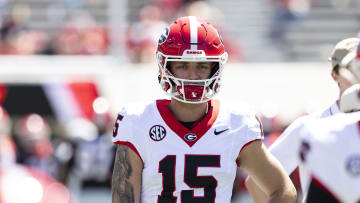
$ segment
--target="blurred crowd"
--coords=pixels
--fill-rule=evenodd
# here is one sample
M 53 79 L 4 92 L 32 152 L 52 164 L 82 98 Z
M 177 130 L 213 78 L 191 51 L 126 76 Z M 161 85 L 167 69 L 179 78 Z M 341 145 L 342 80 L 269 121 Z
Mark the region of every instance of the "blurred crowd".
M 159 0 L 140 9 L 138 21 L 130 25 L 128 28 L 126 39 L 127 49 L 132 62 L 148 62 L 152 61 L 154 57 L 153 55 L 159 37 L 165 28 L 172 20 L 182 16 L 197 16 L 206 19 L 217 27 L 222 35 L 223 40 L 231 61 L 241 61 L 243 58 L 243 52 L 241 47 L 237 40 L 229 36 L 223 25 L 224 17 L 222 12 L 215 7 L 211 6 L 207 1 L 185 0 L 178 0 L 174 1 L 166 0 Z
M 107 29 L 106 25 L 99 24 L 86 8 L 89 8 L 101 6 L 102 1 L 94 0 L 75 0 L 71 1 L 67 0 L 62 1 L 50 2 L 34 1 L 30 2 L 18 0 L 2 0 L 0 3 L 0 54 L 10 55 L 34 55 L 38 54 L 53 55 L 100 55 L 107 54 L 109 43 Z
M 51 55 L 100 55 L 107 54 L 109 43 L 109 41 L 106 27 L 98 25 L 93 20 L 88 13 L 79 11 L 74 13 L 72 17 L 63 25 L 59 29 L 55 34 L 41 30 L 29 29 L 26 23 L 26 19 L 18 19 L 13 13 L 3 16 L 0 22 L 1 23 L 0 36 L 0 54 L 7 55 L 34 55 L 38 54 Z
M 277 41 L 284 40 L 284 35 L 293 27 L 297 25 L 297 23 L 305 19 L 310 11 L 311 4 L 311 0 L 271 0 L 274 8 L 272 24 L 270 34 L 270 36 L 272 39 Z
M 29 197 L 20 197 L 27 200 L 34 198 L 28 203 L 37 202 L 43 203 L 54 202 L 64 203 L 79 202 L 84 187 L 97 187 L 110 188 L 112 167 L 114 156 L 114 146 L 111 141 L 113 119 L 109 113 L 104 107 L 103 101 L 94 100 L 94 113 L 92 119 L 82 118 L 71 119 L 64 127 L 56 119 L 43 116 L 36 113 L 32 113 L 24 116 L 15 116 L 11 117 L 3 107 L 0 108 L 0 202 L 8 203 L 20 200 L 17 192 L 19 185 L 22 185 L 26 179 L 18 180 L 18 175 L 26 172 L 17 173 L 20 169 L 27 172 L 23 177 L 31 177 L 33 181 L 38 185 L 40 193 L 26 194 Z M 56 193 L 63 192 L 68 195 L 56 200 Z M 59 191 L 55 188 L 48 188 L 54 186 L 50 183 L 55 183 L 63 189 Z M 31 189 L 32 184 L 27 185 L 25 184 L 23 189 L 27 190 Z M 14 188 L 9 187 L 9 181 L 13 182 Z
M 86 4 L 93 4 L 98 1 L 67 1 L 65 8 L 54 5 L 48 6 L 47 10 L 48 16 L 47 23 L 56 24 L 55 28 L 37 29 L 31 28 L 30 24 L 32 12 L 37 12 L 27 3 L 20 3 L 16 4 L 14 0 L 9 7 L 11 0 L 7 0 L 0 3 L 0 54 L 5 55 L 101 55 L 110 54 L 111 39 L 109 37 L 109 28 L 107 24 L 101 23 L 85 8 Z M 235 39 L 230 38 L 222 25 L 223 15 L 218 9 L 213 7 L 205 1 L 187 0 L 154 0 L 149 2 L 139 10 L 138 16 L 135 22 L 131 22 L 126 25 L 125 36 L 124 42 L 126 53 L 131 62 L 138 63 L 150 62 L 154 60 L 153 52 L 160 35 L 170 21 L 182 15 L 195 15 L 207 19 L 221 29 L 222 36 L 226 45 L 231 60 L 236 61 L 242 60 L 243 56 L 242 49 Z M 65 9 L 66 13 L 60 15 L 58 11 Z M 57 11 L 56 18 L 50 14 Z
M 40 55 L 105 55 L 110 54 L 111 42 L 108 23 L 110 17 L 106 20 L 99 20 L 88 8 L 104 7 L 104 2 L 97 0 L 63 0 L 62 4 L 58 2 L 51 3 L 47 2 L 46 15 L 46 20 L 37 23 L 43 23 L 42 28 L 37 29 L 30 25 L 35 12 L 40 12 L 30 6 L 31 2 L 23 2 L 19 0 L 1 0 L 0 5 L 0 54 Z M 244 61 L 244 50 L 239 43 L 239 39 L 230 36 L 224 26 L 224 13 L 204 0 L 149 0 L 143 2 L 136 15 L 136 19 L 130 20 L 125 24 L 124 39 L 120 39 L 121 43 L 130 62 L 137 63 L 153 62 L 153 50 L 156 45 L 158 38 L 169 22 L 180 16 L 193 15 L 204 18 L 218 27 L 221 33 L 231 61 Z M 269 38 L 281 44 L 286 44 L 285 34 L 300 21 L 306 17 L 310 8 L 310 0 L 268 0 L 273 8 L 273 17 L 271 26 L 269 30 Z M 102 11 L 103 19 L 107 14 L 106 7 Z

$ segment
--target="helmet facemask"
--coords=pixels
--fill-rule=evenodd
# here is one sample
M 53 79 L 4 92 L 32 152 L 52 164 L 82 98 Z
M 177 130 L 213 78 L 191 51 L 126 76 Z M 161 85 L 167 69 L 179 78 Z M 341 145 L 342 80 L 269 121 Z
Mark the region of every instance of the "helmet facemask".
M 159 82 L 166 94 L 179 101 L 187 103 L 203 103 L 208 101 L 214 97 L 218 93 L 221 81 L 221 76 L 223 65 L 227 59 L 227 53 L 225 53 L 219 57 L 202 57 L 198 58 L 194 57 L 193 58 L 181 57 L 175 56 L 177 57 L 166 56 L 161 53 L 157 53 L 158 64 L 160 68 Z M 170 61 L 195 62 L 213 62 L 217 63 L 212 69 L 210 77 L 208 79 L 196 80 L 192 80 L 179 78 L 174 76 L 171 72 L 168 67 Z

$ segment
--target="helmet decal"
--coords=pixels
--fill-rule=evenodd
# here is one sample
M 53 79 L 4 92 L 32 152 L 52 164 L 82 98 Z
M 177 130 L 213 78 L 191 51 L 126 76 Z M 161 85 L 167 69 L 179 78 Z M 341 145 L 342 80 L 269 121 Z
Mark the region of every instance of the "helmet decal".
M 169 27 L 165 28 L 165 29 L 161 35 L 158 41 L 159 46 L 160 45 L 164 43 L 167 39 L 169 35 Z
M 218 34 L 218 36 L 221 42 L 221 44 L 225 44 L 223 42 L 223 40 L 219 32 L 217 32 Z
M 197 29 L 198 24 L 197 20 L 195 16 L 189 16 L 190 28 L 190 36 L 191 50 L 197 50 L 198 46 L 197 48 L 198 38 L 198 27 Z

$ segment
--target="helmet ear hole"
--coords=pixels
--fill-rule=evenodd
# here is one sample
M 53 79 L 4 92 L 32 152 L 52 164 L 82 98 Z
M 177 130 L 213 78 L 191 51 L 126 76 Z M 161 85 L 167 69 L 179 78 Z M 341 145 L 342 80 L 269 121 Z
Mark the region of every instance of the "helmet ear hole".
M 217 80 L 214 80 L 214 82 L 213 80 L 209 86 L 210 88 L 211 89 L 215 91 L 215 88 L 216 90 L 219 86 L 219 82 L 221 81 Z
M 176 86 L 175 81 L 174 83 L 173 79 L 170 78 L 169 80 L 172 86 Z
M 171 67 L 170 67 L 172 62 L 170 61 L 168 61 L 165 68 L 172 74 L 174 73 L 171 71 Z

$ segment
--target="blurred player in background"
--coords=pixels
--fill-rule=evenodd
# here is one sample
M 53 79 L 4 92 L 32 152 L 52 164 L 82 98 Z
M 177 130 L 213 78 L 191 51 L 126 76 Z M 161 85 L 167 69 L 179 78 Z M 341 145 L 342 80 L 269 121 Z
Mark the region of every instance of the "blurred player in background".
M 347 76 L 351 61 L 355 58 L 357 47 L 359 43 L 359 38 L 347 38 L 337 43 L 329 59 L 331 61 L 332 69 L 331 75 L 335 82 L 337 82 L 339 89 L 339 99 L 336 101 L 329 107 L 324 110 L 316 112 L 306 116 L 301 117 L 295 120 L 269 148 L 270 152 L 280 161 L 286 171 L 289 175 L 293 173 L 297 167 L 299 167 L 299 171 L 301 187 L 305 197 L 306 195 L 306 189 L 309 183 L 309 172 L 304 167 L 299 159 L 298 152 L 301 145 L 301 136 L 299 136 L 299 131 L 301 130 L 305 123 L 311 120 L 332 116 L 340 112 L 339 105 L 340 99 L 344 91 L 352 85 L 353 81 Z M 256 202 L 266 202 L 266 195 L 261 191 L 261 187 L 257 186 L 255 182 L 249 177 L 248 177 L 245 184 L 248 190 L 255 201 Z
M 311 177 L 305 201 L 307 203 L 328 202 L 326 203 L 351 202 L 360 203 L 360 111 L 360 84 L 355 84 L 346 90 L 341 98 L 340 105 L 342 111 L 347 112 L 346 114 L 339 114 L 328 118 L 306 123 L 301 132 L 302 138 L 302 144 L 299 153 L 303 166 L 309 171 Z M 360 82 L 360 51 L 358 48 L 358 54 L 351 64 L 347 76 L 351 82 Z
M 42 145 L 41 142 L 44 137 L 40 137 L 36 138 L 31 136 L 39 135 L 40 136 L 45 134 L 37 134 L 25 133 L 25 129 L 19 130 L 23 133 L 16 139 L 23 139 L 20 145 L 16 145 L 11 136 L 12 121 L 4 108 L 0 107 L 0 203 L 15 203 L 19 202 L 36 203 L 74 203 L 69 190 L 64 185 L 49 174 L 54 167 L 49 167 L 48 163 L 54 163 L 48 159 L 51 153 L 44 153 L 50 151 L 42 149 L 45 147 L 48 148 L 48 145 Z M 41 130 L 42 128 L 37 121 L 43 121 L 36 119 L 36 121 L 32 123 L 32 127 Z M 16 163 L 16 153 L 21 157 L 21 163 Z M 19 123 L 26 124 L 26 120 L 28 121 L 29 117 L 25 117 L 28 119 L 18 121 Z M 30 136 L 28 137 L 20 137 L 22 136 Z
M 72 161 L 72 165 L 70 169 L 70 174 L 68 180 L 68 185 L 74 195 L 74 198 L 79 199 L 83 196 L 85 189 L 98 188 L 105 188 L 110 189 L 112 167 L 114 160 L 115 148 L 111 141 L 112 135 L 112 120 L 110 116 L 108 106 L 101 109 L 95 107 L 97 103 L 107 103 L 107 100 L 101 97 L 98 98 L 93 101 L 94 113 L 92 121 L 82 118 L 78 118 L 71 121 L 67 127 L 70 136 L 74 144 L 74 156 Z
M 302 133 L 304 138 L 301 149 L 299 153 L 302 160 L 302 165 L 310 172 L 310 181 L 305 202 L 309 203 L 328 202 L 326 203 L 352 202 L 356 203 L 360 202 L 360 136 L 359 132 L 360 112 L 354 112 L 356 113 L 339 114 L 331 117 L 308 123 Z M 357 95 L 360 90 L 356 90 Z
M 171 96 L 171 100 L 157 100 L 153 103 L 146 106 L 136 106 L 124 108 L 118 115 L 114 129 L 113 139 L 114 143 L 118 143 L 112 182 L 112 203 L 129 202 L 156 202 L 160 203 L 191 202 L 205 202 L 230 203 L 237 164 L 258 182 L 267 194 L 271 196 L 270 202 L 294 202 L 296 198 L 296 191 L 289 178 L 276 160 L 267 151 L 261 141 L 263 137 L 260 123 L 255 114 L 246 110 L 242 111 L 235 107 L 227 106 L 212 98 L 219 90 L 222 71 L 227 58 L 221 37 L 217 31 L 212 25 L 201 19 L 194 16 L 178 18 L 169 26 L 160 37 L 156 53 L 160 72 L 159 81 L 161 86 L 167 95 Z
M 50 139 L 51 135 L 51 129 L 49 125 L 43 117 L 38 114 L 33 113 L 25 116 L 18 120 L 15 124 L 15 141 L 17 148 L 17 162 L 28 166 L 36 168 L 48 174 L 57 179 L 59 178 L 60 168 L 60 164 L 57 159 L 54 155 L 54 147 Z

